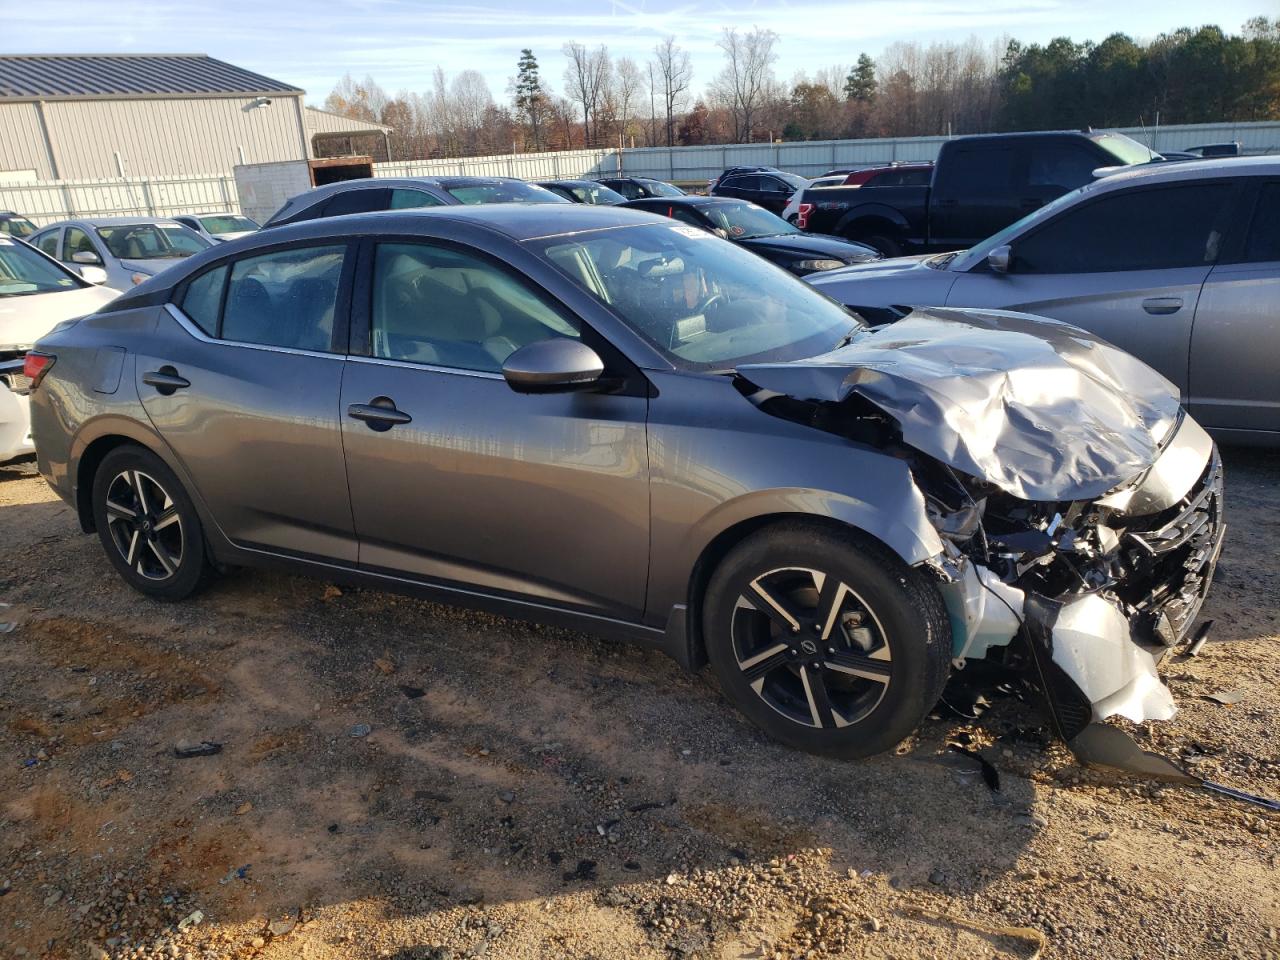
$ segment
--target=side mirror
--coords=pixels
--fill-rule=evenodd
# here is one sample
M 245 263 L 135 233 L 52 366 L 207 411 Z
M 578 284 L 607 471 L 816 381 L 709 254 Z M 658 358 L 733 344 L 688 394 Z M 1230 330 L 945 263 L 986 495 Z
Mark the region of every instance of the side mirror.
M 580 341 L 566 338 L 554 338 L 528 344 L 514 351 L 503 364 L 502 373 L 511 388 L 520 393 L 552 393 L 589 389 L 599 381 L 604 371 L 604 365 L 599 355 Z
M 101 266 L 85 265 L 79 269 L 80 276 L 86 281 L 95 285 L 104 285 L 108 280 L 108 274 Z
M 989 267 L 994 273 L 1005 274 L 1009 271 L 1012 258 L 1012 253 L 1010 245 L 1000 245 L 989 251 L 986 259 Z
M 102 261 L 99 255 L 93 251 L 85 250 L 81 250 L 73 253 L 71 259 L 73 263 L 84 265 L 101 265 Z

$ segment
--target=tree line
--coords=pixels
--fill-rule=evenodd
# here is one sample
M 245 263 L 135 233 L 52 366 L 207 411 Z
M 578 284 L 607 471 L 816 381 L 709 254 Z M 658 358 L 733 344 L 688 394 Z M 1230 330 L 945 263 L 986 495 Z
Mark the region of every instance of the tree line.
M 1143 43 L 1119 32 L 1097 43 L 1060 37 L 1042 45 L 1015 41 L 896 42 L 875 58 L 863 52 L 852 65 L 836 65 L 783 80 L 775 72 L 781 40 L 772 30 L 726 28 L 719 37 L 720 67 L 695 93 L 693 60 L 672 36 L 657 43 L 643 65 L 628 57 L 613 58 L 606 46 L 569 41 L 560 49 L 566 64 L 557 92 L 532 49 L 521 50 L 503 99 L 496 98 L 481 73 L 467 69 L 451 77 L 436 67 L 428 91 L 387 94 L 371 76 L 359 82 L 345 75 L 325 101 L 325 108 L 349 117 L 388 125 L 392 160 L 602 147 L 707 144 L 893 136 L 925 136 L 999 131 L 1280 119 L 1280 18 L 1257 17 L 1233 35 L 1216 26 L 1179 29 Z

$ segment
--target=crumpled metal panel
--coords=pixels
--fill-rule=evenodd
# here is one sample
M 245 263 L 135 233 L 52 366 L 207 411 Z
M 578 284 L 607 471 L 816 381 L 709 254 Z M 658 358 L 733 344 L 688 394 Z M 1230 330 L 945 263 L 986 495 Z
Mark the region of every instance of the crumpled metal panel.
M 917 310 L 895 324 L 856 335 L 853 343 L 823 355 L 799 361 L 740 365 L 738 373 L 761 388 L 803 399 L 840 402 L 856 392 L 899 421 L 905 443 L 965 473 L 988 481 L 1014 496 L 1029 500 L 1092 499 L 1141 474 L 1155 462 L 1159 446 L 1177 421 L 1180 400 L 1175 386 L 1145 364 L 1087 332 L 1060 322 L 1004 311 L 932 308 Z

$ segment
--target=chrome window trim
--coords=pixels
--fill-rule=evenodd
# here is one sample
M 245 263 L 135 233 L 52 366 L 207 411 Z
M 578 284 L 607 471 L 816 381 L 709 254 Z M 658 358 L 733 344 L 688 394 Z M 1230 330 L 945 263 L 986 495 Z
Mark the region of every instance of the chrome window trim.
M 484 379 L 505 381 L 505 377 L 501 373 L 420 363 L 411 361 L 402 361 L 385 358 L 348 355 L 347 359 L 352 362 L 391 367 L 457 375 Z
M 369 364 L 503 381 L 505 377 L 499 373 L 433 365 L 414 362 L 299 349 L 215 338 L 209 336 L 202 330 L 173 303 L 165 303 L 165 309 L 170 315 L 189 335 L 201 342 L 278 353 Z
M 262 351 L 343 361 L 347 356 L 337 353 L 306 350 L 263 344 L 258 344 L 210 337 L 202 330 L 173 303 L 165 303 L 165 309 L 191 337 L 199 341 L 210 344 L 223 345 Z

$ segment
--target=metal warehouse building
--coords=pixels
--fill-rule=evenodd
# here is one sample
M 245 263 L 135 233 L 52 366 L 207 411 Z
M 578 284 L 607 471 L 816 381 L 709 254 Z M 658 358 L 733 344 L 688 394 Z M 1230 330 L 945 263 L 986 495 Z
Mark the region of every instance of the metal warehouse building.
M 307 159 L 315 155 L 313 139 L 363 132 L 380 135 L 387 128 L 361 125 L 304 108 L 303 90 L 201 54 L 107 55 L 0 55 L 0 178 L 11 182 L 26 180 L 72 180 L 230 173 L 236 165 Z

